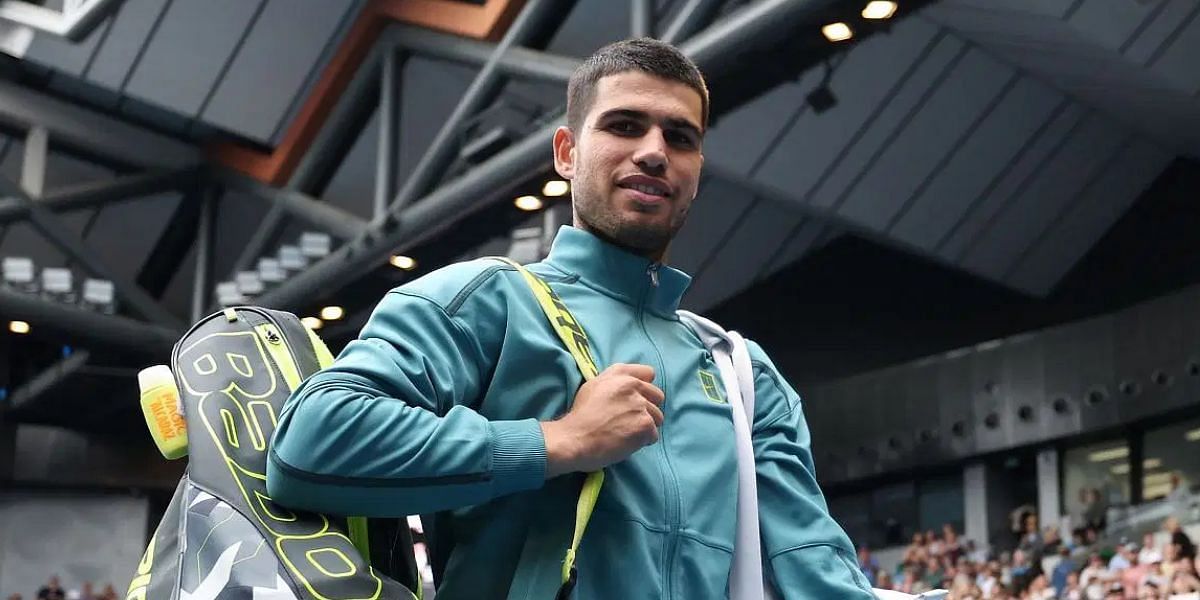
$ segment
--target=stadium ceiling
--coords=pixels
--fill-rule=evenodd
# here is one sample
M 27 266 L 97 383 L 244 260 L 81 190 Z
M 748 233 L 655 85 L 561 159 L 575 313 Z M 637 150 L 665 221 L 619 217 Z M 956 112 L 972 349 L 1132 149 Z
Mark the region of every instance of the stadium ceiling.
M 455 259 L 505 251 L 512 230 L 544 221 L 512 208 L 513 196 L 537 191 L 550 175 L 549 137 L 562 116 L 564 82 L 579 59 L 607 41 L 648 33 L 677 43 L 704 68 L 713 91 L 713 125 L 705 142 L 706 174 L 695 208 L 672 251 L 672 261 L 696 277 L 686 307 L 707 310 L 764 280 L 840 234 L 852 233 L 1033 295 L 1045 295 L 1176 155 L 1200 156 L 1200 75 L 1187 59 L 1200 53 L 1200 9 L 1186 0 L 1125 3 L 1114 13 L 1108 0 L 957 0 L 899 2 L 900 12 L 888 22 L 867 22 L 858 15 L 864 2 L 839 0 L 490 0 L 472 3 L 449 0 L 215 0 L 203 3 L 128 0 L 95 4 L 106 11 L 77 42 L 40 30 L 24 44 L 8 44 L 0 70 L 0 173 L 7 179 L 0 202 L 0 256 L 30 256 L 38 266 L 64 266 L 114 282 L 121 314 L 105 316 L 7 292 L 0 294 L 0 314 L 50 325 L 34 330 L 115 347 L 160 348 L 190 320 L 216 307 L 212 288 L 313 231 L 331 236 L 330 251 L 252 301 L 309 315 L 325 303 L 345 306 L 352 316 L 335 336 L 348 336 L 385 289 Z M 857 35 L 836 45 L 821 37 L 822 24 L 849 22 Z M 395 253 L 415 257 L 420 268 L 404 272 L 387 264 Z M 550 200 L 549 213 L 563 214 L 562 201 Z

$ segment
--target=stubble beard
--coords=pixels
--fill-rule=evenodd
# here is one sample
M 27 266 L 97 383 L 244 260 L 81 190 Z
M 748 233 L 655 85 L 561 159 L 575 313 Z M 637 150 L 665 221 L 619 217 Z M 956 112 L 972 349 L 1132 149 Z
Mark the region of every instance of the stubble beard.
M 624 222 L 616 209 L 593 198 L 577 198 L 575 205 L 575 217 L 584 229 L 611 243 L 634 253 L 645 256 L 661 256 L 671 241 L 682 222 L 682 217 L 678 223 L 672 221 L 669 225 L 646 224 Z

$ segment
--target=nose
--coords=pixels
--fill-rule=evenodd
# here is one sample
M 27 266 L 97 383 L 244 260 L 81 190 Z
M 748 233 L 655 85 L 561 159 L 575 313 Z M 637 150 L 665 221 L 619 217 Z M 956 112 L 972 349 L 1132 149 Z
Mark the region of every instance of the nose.
M 664 174 L 669 163 L 666 145 L 662 131 L 655 126 L 641 138 L 641 142 L 631 159 L 646 173 L 653 176 L 660 176 Z

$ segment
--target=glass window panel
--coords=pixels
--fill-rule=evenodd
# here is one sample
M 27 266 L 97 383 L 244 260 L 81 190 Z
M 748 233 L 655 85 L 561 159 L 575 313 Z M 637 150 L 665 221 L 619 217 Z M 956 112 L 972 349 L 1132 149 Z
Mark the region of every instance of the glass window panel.
M 1144 439 L 1144 459 L 1143 500 L 1151 500 L 1166 497 L 1172 488 L 1172 475 L 1178 475 L 1181 487 L 1192 489 L 1200 482 L 1200 419 L 1191 420 L 1147 432 Z
M 1063 483 L 1062 498 L 1064 511 L 1070 515 L 1073 528 L 1083 522 L 1081 518 L 1086 507 L 1083 490 L 1094 489 L 1099 490 L 1105 506 L 1128 505 L 1130 498 L 1129 445 L 1123 438 L 1107 441 L 1069 449 L 1064 452 L 1062 463 Z

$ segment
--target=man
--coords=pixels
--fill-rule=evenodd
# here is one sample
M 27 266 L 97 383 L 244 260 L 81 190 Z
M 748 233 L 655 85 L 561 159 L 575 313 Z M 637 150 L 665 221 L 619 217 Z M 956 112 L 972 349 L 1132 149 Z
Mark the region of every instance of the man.
M 55 575 L 50 577 L 46 585 L 40 588 L 36 596 L 37 600 L 66 600 L 65 592 L 60 583 L 59 577 Z
M 725 598 L 732 558 L 737 477 L 731 411 L 711 355 L 674 312 L 691 279 L 661 263 L 697 192 L 708 109 L 707 89 L 696 66 L 670 46 L 649 39 L 608 45 L 583 63 L 569 81 L 567 123 L 554 135 L 553 156 L 557 173 L 572 181 L 573 226 L 560 229 L 548 259 L 532 266 L 580 321 L 601 374 L 586 384 L 519 273 L 495 260 L 481 260 L 451 265 L 394 290 L 382 300 L 357 340 L 348 345 L 333 366 L 313 376 L 294 394 L 280 416 L 267 473 L 270 495 L 281 504 L 331 513 L 372 516 L 438 513 L 429 542 L 441 571 L 437 598 L 553 598 L 571 536 L 582 473 L 605 469 L 606 480 L 577 556 L 578 582 L 572 598 Z M 799 400 L 760 347 L 751 343 L 757 409 L 752 427 L 757 466 L 763 561 L 782 599 L 872 598 L 848 538 L 830 516 L 814 475 L 807 427 Z

